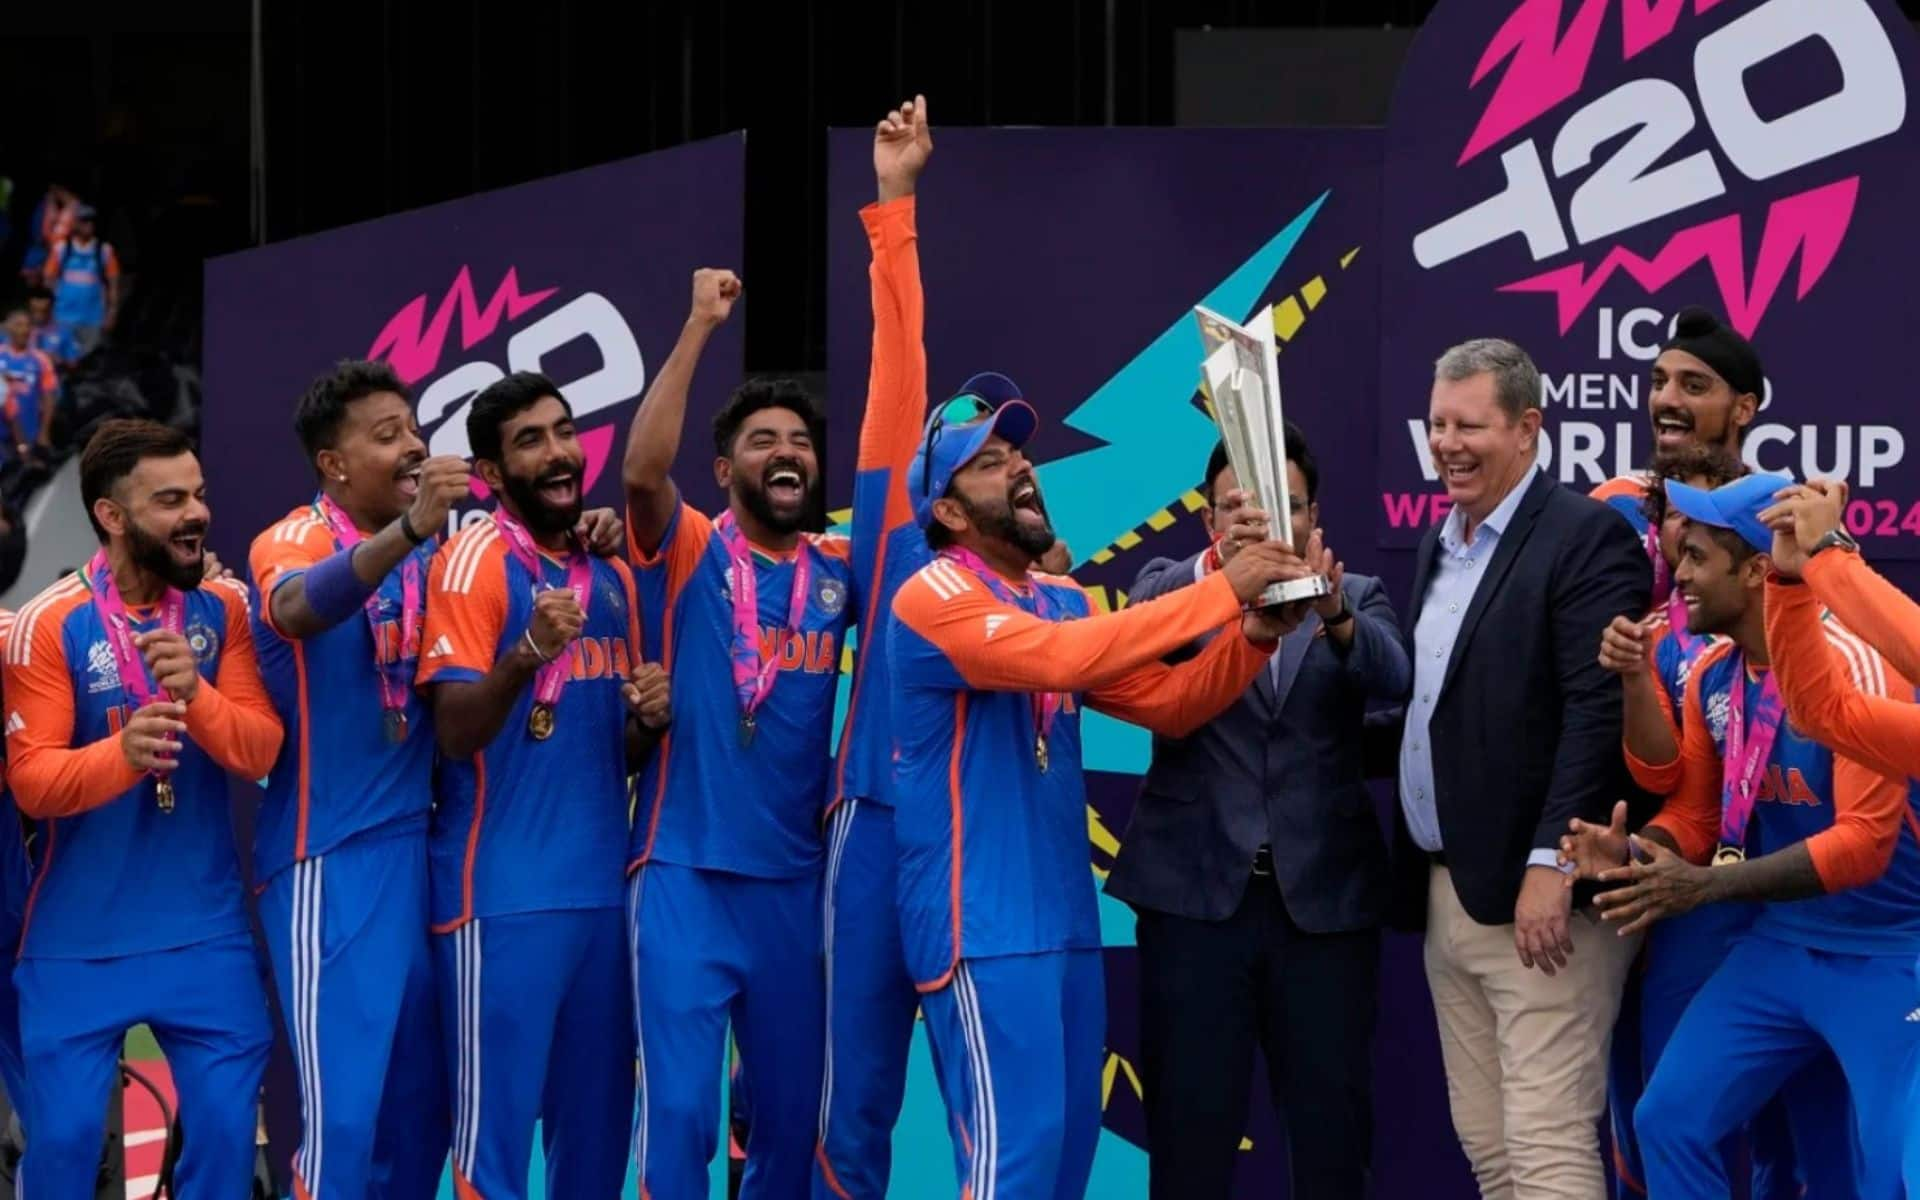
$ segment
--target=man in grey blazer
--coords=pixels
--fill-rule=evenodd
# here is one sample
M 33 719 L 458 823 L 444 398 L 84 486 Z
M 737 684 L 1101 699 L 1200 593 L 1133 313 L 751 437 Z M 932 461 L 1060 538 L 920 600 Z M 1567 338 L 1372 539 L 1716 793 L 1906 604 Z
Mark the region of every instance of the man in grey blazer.
M 1137 910 L 1143 1070 L 1152 1198 L 1226 1198 L 1247 1118 L 1255 1047 L 1264 1051 L 1275 1108 L 1284 1116 L 1296 1200 L 1365 1196 L 1371 1151 L 1370 1052 L 1375 1020 L 1380 929 L 1390 897 L 1387 849 L 1361 769 L 1363 714 L 1369 700 L 1400 701 L 1412 673 L 1396 617 L 1379 579 L 1344 573 L 1319 543 L 1316 466 L 1299 430 L 1289 422 L 1285 430 L 1294 544 L 1311 565 L 1335 577 L 1337 593 L 1307 607 L 1298 627 L 1284 637 L 1271 665 L 1234 706 L 1186 739 L 1155 738 L 1152 761 L 1106 890 Z M 1222 448 L 1215 448 L 1201 486 L 1215 543 L 1185 561 L 1154 560 L 1138 576 L 1129 595 L 1143 601 L 1193 583 L 1265 534 L 1265 515 L 1247 508 Z

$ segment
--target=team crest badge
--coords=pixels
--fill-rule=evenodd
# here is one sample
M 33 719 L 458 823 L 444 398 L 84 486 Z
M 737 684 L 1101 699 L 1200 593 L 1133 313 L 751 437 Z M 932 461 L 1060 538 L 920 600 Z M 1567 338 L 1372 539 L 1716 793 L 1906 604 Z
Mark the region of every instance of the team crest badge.
M 197 663 L 205 664 L 217 653 L 219 646 L 218 637 L 210 627 L 197 623 L 188 627 L 185 631 L 186 639 Z
M 846 601 L 846 590 L 843 584 L 833 579 L 823 579 L 816 588 L 815 599 L 818 606 L 829 616 L 837 616 L 842 610 Z

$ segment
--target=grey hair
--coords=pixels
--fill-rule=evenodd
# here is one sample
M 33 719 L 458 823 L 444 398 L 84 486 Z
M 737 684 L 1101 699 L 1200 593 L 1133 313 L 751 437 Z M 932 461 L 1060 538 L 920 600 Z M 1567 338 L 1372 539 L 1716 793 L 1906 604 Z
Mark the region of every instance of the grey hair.
M 1495 384 L 1497 401 L 1510 420 L 1516 420 L 1527 410 L 1541 408 L 1542 382 L 1538 368 L 1524 349 L 1510 341 L 1498 338 L 1480 338 L 1452 346 L 1435 363 L 1435 378 L 1451 382 L 1459 382 L 1481 374 L 1492 374 Z

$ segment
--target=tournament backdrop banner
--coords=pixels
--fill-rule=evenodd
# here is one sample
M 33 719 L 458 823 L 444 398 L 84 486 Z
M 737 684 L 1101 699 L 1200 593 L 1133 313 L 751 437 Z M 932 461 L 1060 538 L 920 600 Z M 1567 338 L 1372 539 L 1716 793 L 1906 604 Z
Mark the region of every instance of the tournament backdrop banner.
M 473 394 L 510 370 L 531 369 L 552 376 L 572 404 L 587 454 L 588 505 L 621 505 L 618 460 L 631 416 L 656 364 L 664 361 L 686 317 L 695 267 L 741 263 L 745 137 L 735 134 L 216 259 L 207 266 L 203 454 L 215 518 L 209 537 L 225 561 L 243 570 L 251 537 L 313 494 L 316 482 L 291 427 L 294 404 L 309 381 L 342 357 L 389 360 L 414 389 L 419 420 L 433 453 L 466 454 L 465 407 Z M 690 400 L 696 414 L 711 414 L 739 379 L 744 305 L 710 343 Z M 268 1080 L 274 1169 L 283 1174 L 298 1127 L 290 1060 L 281 1048 Z M 681 479 L 704 478 L 710 458 L 705 430 L 690 422 Z M 251 845 L 251 805 L 238 805 L 243 845 Z M 477 518 L 477 503 L 448 521 Z
M 1423 432 L 1434 359 L 1448 346 L 1476 335 L 1508 336 L 1530 350 L 1545 375 L 1544 461 L 1559 479 L 1583 488 L 1644 464 L 1651 450 L 1647 376 L 1673 314 L 1690 303 L 1713 306 L 1756 342 L 1769 376 L 1762 409 L 1744 449 L 1758 469 L 1847 478 L 1856 491 L 1846 519 L 1875 559 L 1920 558 L 1920 462 L 1907 437 L 1916 327 L 1907 295 L 1920 261 L 1911 208 L 1920 180 L 1920 125 L 1912 114 L 1916 49 L 1913 29 L 1891 0 L 1446 0 L 1426 21 L 1399 78 L 1387 140 L 1381 261 L 1384 296 L 1377 527 L 1383 545 L 1408 546 L 1446 509 Z
M 206 268 L 206 406 L 203 447 L 217 515 L 209 536 L 224 560 L 241 567 L 252 536 L 312 494 L 315 481 L 292 430 L 292 407 L 310 380 L 341 358 L 386 359 L 411 384 L 431 453 L 466 454 L 465 403 L 477 392 L 511 370 L 537 370 L 555 379 L 573 407 L 587 455 L 588 506 L 619 505 L 618 457 L 634 406 L 685 322 L 695 267 L 741 263 L 745 135 L 733 134 L 212 260 Z M 744 309 L 714 336 L 690 400 L 697 410 L 710 413 L 738 381 Z M 705 431 L 689 427 L 687 471 L 706 471 Z M 448 522 L 476 519 L 474 507 Z
M 1384 556 L 1372 547 L 1378 285 L 1378 133 L 1373 131 L 943 130 L 919 195 L 931 396 L 938 400 L 979 369 L 1002 370 L 1018 382 L 1043 419 L 1032 447 L 1049 509 L 1098 605 L 1122 605 L 1134 575 L 1154 556 L 1181 557 L 1205 545 L 1196 487 L 1217 434 L 1197 394 L 1202 346 L 1190 309 L 1201 303 L 1239 321 L 1274 303 L 1286 413 L 1303 427 L 1320 460 L 1322 519 L 1330 543 L 1354 572 L 1381 573 Z M 1451 1133 L 1431 1011 L 1412 941 L 1390 938 L 1381 992 L 1376 1193 L 1466 1198 L 1473 1190 Z M 858 424 L 870 350 L 868 252 L 856 211 L 874 198 L 870 130 L 837 130 L 829 139 L 829 374 L 835 439 L 845 444 Z M 1108 1002 L 1104 1130 L 1089 1195 L 1118 1200 L 1147 1194 L 1139 1070 L 1133 914 L 1103 896 Z M 1144 731 L 1087 714 L 1091 882 L 1101 884 L 1125 829 L 1150 745 Z M 906 1114 L 895 1136 L 895 1196 L 952 1194 L 952 1154 L 924 1043 L 917 1044 Z M 1263 1081 L 1258 1081 L 1238 1186 L 1245 1197 L 1285 1195 L 1285 1155 Z M 830 484 L 836 505 L 851 493 L 851 456 L 838 454 Z

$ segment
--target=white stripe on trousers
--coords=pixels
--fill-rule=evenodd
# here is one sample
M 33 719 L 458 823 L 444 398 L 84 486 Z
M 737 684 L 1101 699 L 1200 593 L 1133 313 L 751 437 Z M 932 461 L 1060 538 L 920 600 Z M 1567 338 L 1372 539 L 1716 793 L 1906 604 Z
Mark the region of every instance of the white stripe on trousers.
M 971 1184 L 973 1200 L 992 1200 L 997 1182 L 997 1108 L 993 1092 L 991 1066 L 977 992 L 968 963 L 963 959 L 958 965 L 953 983 L 955 1002 L 974 1080 L 973 1109 L 975 1125 Z
M 293 865 L 293 897 L 290 934 L 293 1012 L 286 1014 L 294 1048 L 302 1105 L 302 1138 L 296 1157 L 298 1174 L 311 1195 L 320 1196 L 324 1140 L 324 1107 L 318 1036 L 319 983 L 322 963 L 323 856 L 303 860 Z
M 631 996 L 634 1019 L 637 1091 L 638 1095 L 631 1147 L 640 1188 L 645 1192 L 649 1094 L 644 1047 L 642 1036 L 638 961 L 640 906 L 643 882 L 647 869 L 644 865 L 635 872 L 629 887 L 628 940 Z
M 457 1076 L 452 1153 L 457 1167 L 469 1184 L 473 1181 L 480 1117 L 481 1083 L 481 922 L 478 918 L 470 920 L 452 934 L 455 940 Z
M 827 868 L 823 896 L 826 1035 L 822 1091 L 818 1124 L 818 1140 L 824 1146 L 827 1138 L 834 1079 L 833 990 L 835 941 L 836 893 L 845 849 L 858 807 L 858 799 L 844 800 L 838 822 L 830 832 Z

